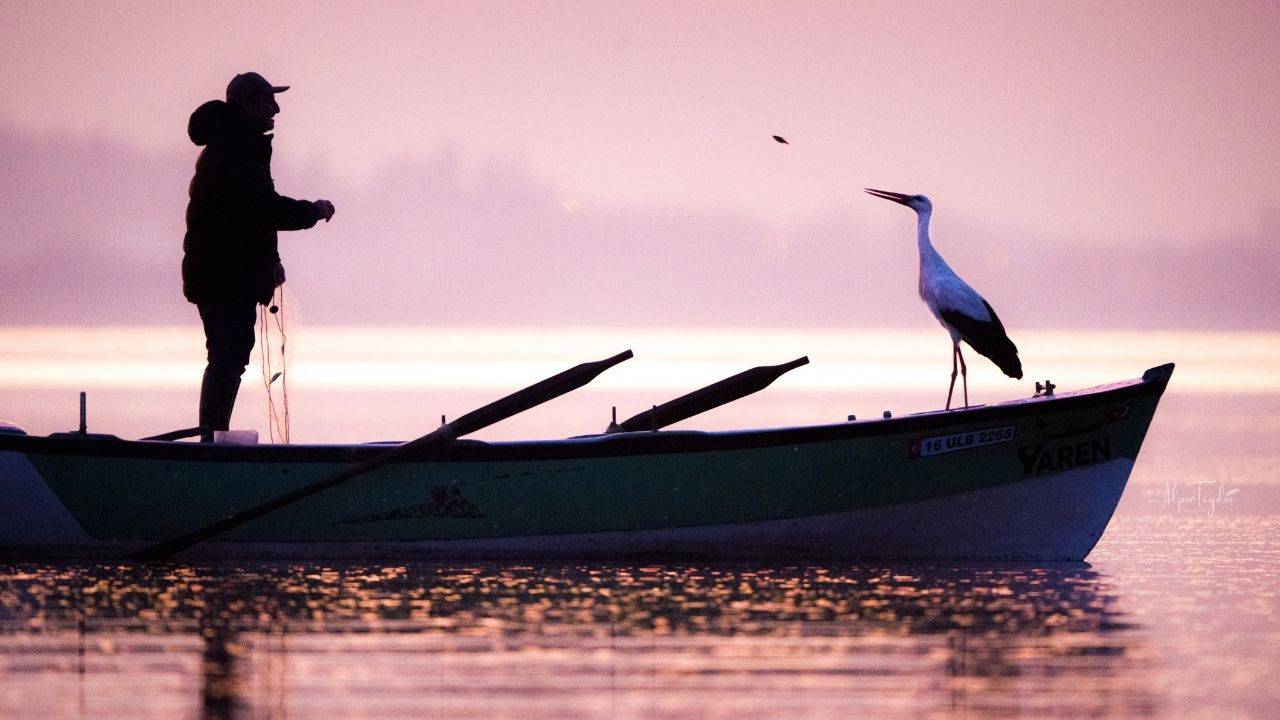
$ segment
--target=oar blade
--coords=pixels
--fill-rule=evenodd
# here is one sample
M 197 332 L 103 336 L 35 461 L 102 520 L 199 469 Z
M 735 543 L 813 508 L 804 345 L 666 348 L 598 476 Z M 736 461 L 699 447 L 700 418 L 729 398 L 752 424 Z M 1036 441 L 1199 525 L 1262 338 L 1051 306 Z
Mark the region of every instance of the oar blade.
M 539 382 L 502 399 L 466 414 L 449 423 L 456 437 L 469 434 L 548 401 L 585 385 L 610 368 L 634 356 L 630 349 L 611 357 L 598 361 L 584 363 Z
M 750 369 L 692 392 L 634 416 L 619 424 L 617 431 L 629 432 L 660 429 L 762 390 L 783 374 L 808 363 L 809 357 L 805 356 L 789 362 L 771 366 L 761 366 Z

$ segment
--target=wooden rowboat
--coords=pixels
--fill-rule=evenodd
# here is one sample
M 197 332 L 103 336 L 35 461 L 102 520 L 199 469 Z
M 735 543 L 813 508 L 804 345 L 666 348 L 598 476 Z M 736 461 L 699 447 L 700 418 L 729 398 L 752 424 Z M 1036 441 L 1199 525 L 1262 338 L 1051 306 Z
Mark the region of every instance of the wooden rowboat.
M 251 445 L 127 440 L 85 432 L 29 436 L 14 428 L 0 429 L 0 552 L 11 557 L 123 557 L 155 543 L 223 523 L 219 528 L 180 546 L 194 557 L 518 558 L 616 558 L 644 556 L 733 559 L 956 559 L 1080 561 L 1092 550 L 1116 507 L 1174 366 L 1149 369 L 1137 380 L 965 409 L 825 425 L 717 432 L 635 429 L 559 440 L 492 442 L 447 438 L 434 444 L 404 446 L 388 461 L 387 445 Z M 338 472 L 344 481 L 305 494 L 296 492 Z

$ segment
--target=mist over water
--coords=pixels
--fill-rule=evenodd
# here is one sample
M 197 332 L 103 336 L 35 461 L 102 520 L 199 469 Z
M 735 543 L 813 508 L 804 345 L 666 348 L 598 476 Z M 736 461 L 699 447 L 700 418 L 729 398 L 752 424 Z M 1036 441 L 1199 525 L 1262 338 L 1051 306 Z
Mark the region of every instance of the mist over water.
M 1102 190 L 1109 207 L 1075 205 L 1057 194 L 1068 188 L 1054 167 L 1052 188 L 1008 183 L 985 189 L 969 174 L 986 164 L 927 162 L 928 170 L 898 185 L 901 144 L 885 144 L 893 171 L 863 176 L 862 158 L 823 187 L 808 187 L 827 153 L 777 146 L 766 136 L 716 136 L 734 146 L 697 164 L 700 169 L 721 168 L 736 159 L 765 176 L 741 189 L 733 202 L 623 198 L 593 201 L 510 158 L 441 150 L 408 154 L 358 182 L 335 175 L 335 167 L 298 158 L 313 138 L 291 128 L 277 133 L 275 176 L 280 192 L 295 197 L 334 197 L 340 211 L 333 221 L 304 232 L 281 233 L 280 249 L 295 302 L 315 325 L 388 326 L 432 325 L 609 326 L 931 327 L 933 322 L 916 298 L 917 254 L 913 213 L 858 191 L 875 177 L 899 190 L 930 193 L 935 203 L 934 243 L 955 269 L 990 301 L 1015 337 L 1023 327 L 1273 330 L 1280 306 L 1269 270 L 1280 264 L 1280 246 L 1269 240 L 1280 210 L 1266 191 L 1234 198 L 1232 213 L 1210 212 L 1201 204 L 1223 197 L 1196 192 L 1194 204 L 1162 183 L 1135 206 L 1128 194 Z M 181 299 L 183 216 L 196 148 L 145 152 L 120 141 L 60 134 L 33 138 L 7 127 L 0 115 L 0 214 L 7 252 L 0 268 L 0 325 L 160 325 L 197 322 L 195 308 Z M 661 188 L 673 180 L 670 167 L 654 166 L 652 143 L 616 182 L 649 177 Z M 1169 212 L 1196 208 L 1194 228 L 1167 224 Z M 766 200 L 787 209 L 779 216 L 732 209 L 739 202 L 758 209 Z M 180 143 L 190 107 L 183 107 L 167 137 Z M 1167 206 L 1162 216 L 1139 223 L 1131 212 Z M 744 177 L 704 179 L 705 188 L 736 186 Z M 1107 187 L 1093 175 L 1076 189 Z M 1265 141 L 1248 143 L 1254 157 Z M 960 173 L 946 181 L 932 172 Z M 1026 191 L 1022 203 L 1007 194 Z M 1243 180 L 1220 186 L 1254 186 Z

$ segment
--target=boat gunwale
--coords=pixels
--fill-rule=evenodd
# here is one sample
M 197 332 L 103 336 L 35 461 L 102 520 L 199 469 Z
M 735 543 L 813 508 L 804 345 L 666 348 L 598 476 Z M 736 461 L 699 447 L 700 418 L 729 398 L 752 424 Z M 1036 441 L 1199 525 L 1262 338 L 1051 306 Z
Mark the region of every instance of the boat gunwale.
M 461 439 L 444 446 L 423 449 L 394 464 L 433 462 L 493 462 L 579 459 L 743 450 L 858 439 L 978 424 L 1077 409 L 1163 393 L 1174 368 L 1171 364 L 1149 369 L 1142 377 L 1048 396 L 1042 395 L 953 410 L 928 411 L 896 417 L 801 426 L 715 431 L 683 430 L 642 431 L 537 440 L 493 441 Z M 45 436 L 0 434 L 0 451 L 29 454 L 223 463 L 342 463 L 363 461 L 395 446 L 383 443 L 344 444 L 244 445 L 128 440 L 109 435 L 62 433 Z

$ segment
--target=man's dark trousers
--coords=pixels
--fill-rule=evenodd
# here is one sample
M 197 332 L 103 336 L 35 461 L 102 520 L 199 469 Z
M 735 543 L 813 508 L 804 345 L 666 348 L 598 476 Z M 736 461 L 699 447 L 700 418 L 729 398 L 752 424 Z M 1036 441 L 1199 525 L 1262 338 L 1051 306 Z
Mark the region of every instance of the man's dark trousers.
M 227 430 L 243 373 L 249 361 L 255 340 L 254 329 L 257 312 L 257 303 L 251 299 L 230 297 L 206 300 L 197 303 L 206 338 L 207 363 L 202 382 L 199 409 L 199 425 L 211 430 Z

